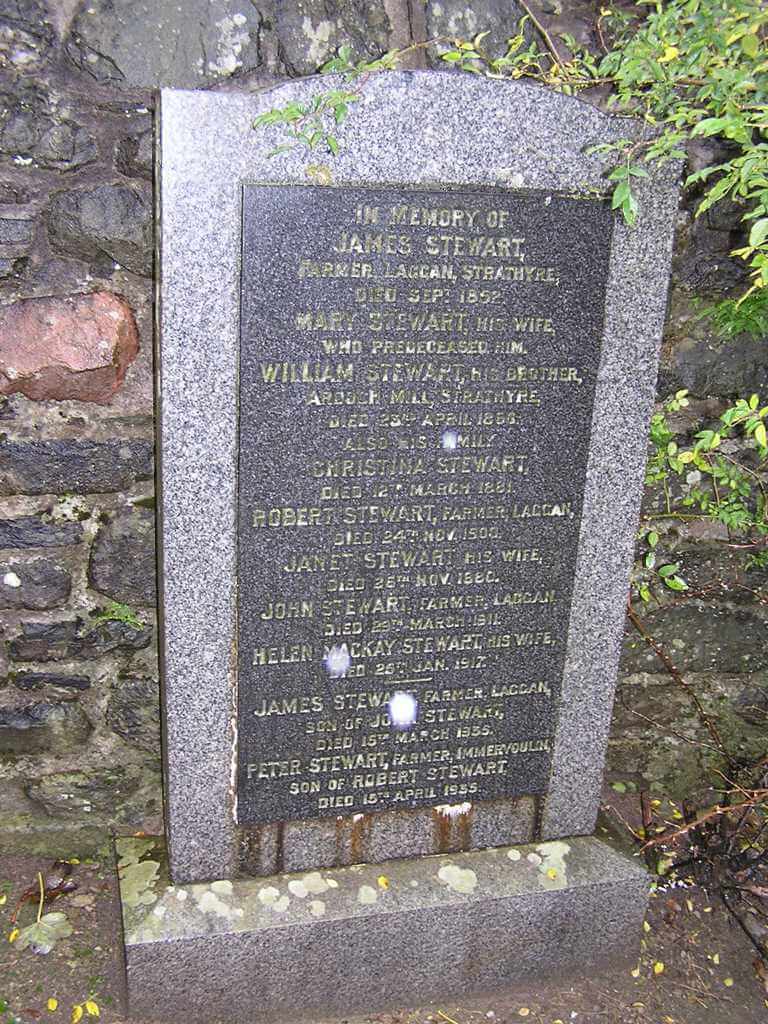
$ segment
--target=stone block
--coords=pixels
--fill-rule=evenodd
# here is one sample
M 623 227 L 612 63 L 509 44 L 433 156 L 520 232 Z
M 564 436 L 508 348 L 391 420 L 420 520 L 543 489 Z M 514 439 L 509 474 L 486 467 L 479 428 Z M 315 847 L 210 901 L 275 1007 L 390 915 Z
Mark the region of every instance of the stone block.
M 75 66 L 98 82 L 115 86 L 150 88 L 169 86 L 196 88 L 225 79 L 237 71 L 262 64 L 261 47 L 263 38 L 269 32 L 259 11 L 253 4 L 243 4 L 233 0 L 187 0 L 183 6 L 169 0 L 137 5 L 133 0 L 94 0 L 77 15 L 65 44 L 65 51 Z
M 45 753 L 51 755 L 66 753 L 80 748 L 87 738 L 91 730 L 91 725 L 82 709 L 76 702 L 40 702 L 22 706 L 0 707 L 0 749 L 3 753 L 24 755 Z
M 155 516 L 150 510 L 134 508 L 111 517 L 98 531 L 91 552 L 88 573 L 91 586 L 96 590 L 120 602 L 147 606 L 154 604 L 156 599 Z
M 130 653 L 147 647 L 151 643 L 152 629 L 148 627 L 138 629 L 126 623 L 117 621 L 107 621 L 95 626 L 91 626 L 79 619 L 46 623 L 24 622 L 21 627 L 21 634 L 10 641 L 8 648 L 12 659 L 19 661 L 58 661 L 70 659 L 94 659 L 113 652 Z
M 99 155 L 94 139 L 88 130 L 73 119 L 69 107 L 66 115 L 52 103 L 49 92 L 31 82 L 11 90 L 0 88 L 0 101 L 4 115 L 0 123 L 0 154 L 13 158 L 31 159 L 43 168 L 66 171 L 77 169 L 95 161 Z
M 0 562 L 0 608 L 40 610 L 58 607 L 67 602 L 71 588 L 71 576 L 65 569 L 46 559 L 39 558 L 26 563 L 16 562 Z
M 451 66 L 438 58 L 438 54 L 451 48 L 451 39 L 470 41 L 480 33 L 487 33 L 481 43 L 481 49 L 491 57 L 496 58 L 506 55 L 508 39 L 517 31 L 517 23 L 525 12 L 520 5 L 509 0 L 485 0 L 479 8 L 459 0 L 426 0 L 425 6 L 426 28 L 426 39 L 442 37 L 441 45 L 432 48 L 432 60 L 435 67 L 444 70 Z M 526 46 L 533 40 L 534 36 L 529 24 L 524 27 Z
M 637 955 L 649 879 L 638 862 L 589 837 L 567 841 L 389 862 L 385 868 L 365 865 L 255 880 L 218 881 L 210 884 L 170 885 L 159 854 L 147 843 L 118 845 L 118 855 L 124 857 L 121 879 L 130 1013 L 138 1017 L 156 1015 L 158 1004 L 166 1007 L 164 1020 L 266 1024 L 307 1021 L 361 1011 L 368 1013 L 430 1000 L 545 982 L 556 970 L 558 977 L 631 962 Z M 148 885 L 137 884 L 139 876 L 151 877 L 158 874 Z M 137 860 L 148 866 L 134 871 Z
M 84 690 L 90 688 L 92 682 L 87 676 L 60 674 L 53 672 L 14 672 L 11 676 L 11 682 L 18 688 L 22 690 L 37 690 L 49 686 L 65 689 Z
M 106 721 L 108 726 L 129 743 L 151 754 L 156 754 L 160 746 L 159 689 L 157 681 L 149 678 L 135 678 L 129 677 L 116 680 L 111 689 L 106 711 Z
M 19 72 L 27 72 L 36 68 L 47 59 L 54 43 L 54 32 L 43 0 L 5 0 L 0 21 L 0 66 L 7 67 Z
M 87 295 L 21 300 L 0 309 L 0 394 L 21 393 L 35 400 L 68 399 L 106 403 L 122 385 L 128 367 L 139 351 L 139 338 L 131 308 L 123 299 L 109 292 L 98 292 Z
M 53 773 L 30 781 L 24 788 L 27 796 L 53 818 L 83 820 L 83 816 L 95 812 L 110 812 L 114 815 L 119 802 L 138 788 L 139 780 L 118 768 L 97 770 L 90 773 L 75 771 Z
M 21 549 L 66 546 L 79 543 L 83 540 L 83 528 L 79 522 L 58 522 L 48 521 L 39 514 L 12 519 L 0 520 L 0 549 Z
M 127 489 L 138 481 L 151 479 L 153 471 L 153 446 L 149 441 L 126 439 L 101 442 L 73 440 L 60 440 L 25 442 L 5 442 L 3 448 L 3 466 L 0 470 L 0 495 L 24 494 L 89 493 L 108 493 Z
M 354 61 L 377 57 L 388 49 L 391 27 L 386 4 L 381 0 L 362 3 L 358 1 L 331 5 L 321 0 L 305 0 L 300 4 L 278 4 L 276 21 L 281 55 L 289 71 L 297 75 L 308 75 L 317 71 L 320 66 L 336 54 L 340 46 L 349 45 Z
M 290 102 L 307 102 L 326 86 L 312 81 L 285 83 L 266 95 L 163 91 L 161 102 L 162 251 L 161 320 L 163 479 L 161 567 L 164 589 L 167 786 L 174 879 L 187 882 L 235 874 L 239 842 L 249 826 L 232 820 L 230 721 L 237 670 L 231 654 L 245 647 L 238 625 L 237 579 L 243 565 L 237 534 L 242 403 L 238 403 L 244 268 L 249 242 L 243 231 L 244 182 L 260 181 L 305 194 L 309 155 L 296 148 L 272 158 L 269 151 L 284 140 L 278 127 L 252 132 L 253 116 Z M 600 237 L 610 249 L 605 296 L 589 306 L 601 316 L 601 346 L 591 427 L 579 428 L 577 444 L 588 445 L 576 563 L 563 648 L 552 753 L 538 819 L 542 839 L 589 832 L 596 817 L 646 453 L 643 438 L 652 404 L 677 198 L 676 169 L 668 166 L 652 180 L 639 179 L 640 218 L 636 230 L 607 217 Z M 534 192 L 554 209 L 557 195 L 605 189 L 606 161 L 588 148 L 597 139 L 608 141 L 642 130 L 574 100 L 525 83 L 493 83 L 468 75 L 398 72 L 369 79 L 364 97 L 337 132 L 340 151 L 330 170 L 338 187 L 316 190 L 342 195 L 351 188 L 432 190 L 441 182 L 466 193 L 503 191 L 506 203 Z M 272 443 L 274 418 L 262 413 L 253 434 L 264 461 L 250 471 L 275 506 L 277 495 L 312 493 L 307 479 L 281 457 L 293 453 L 289 428 L 279 449 Z M 423 850 L 424 824 L 407 819 L 387 847 L 411 841 Z M 295 825 L 289 857 L 323 830 Z M 299 419 L 309 415 L 292 386 L 281 409 Z M 485 842 L 505 844 L 506 817 L 484 830 Z M 271 299 L 262 322 L 271 330 L 286 308 Z M 261 258 L 268 271 L 281 263 L 277 246 Z M 560 238 L 556 225 L 547 231 L 527 230 L 531 239 Z M 284 678 L 292 682 L 316 677 L 284 667 Z M 297 549 L 285 530 L 285 557 Z M 269 215 L 266 229 L 285 221 Z M 323 308 L 315 296 L 304 309 Z M 334 281 L 327 295 L 343 294 Z M 559 405 L 561 423 L 572 423 Z M 215 351 L 204 339 L 217 337 Z
M 56 193 L 51 200 L 46 216 L 51 245 L 56 251 L 103 263 L 105 256 L 137 274 L 152 275 L 153 219 L 151 197 L 147 192 L 121 184 L 100 184 Z
M 714 670 L 724 672 L 751 672 L 768 668 L 768 647 L 765 643 L 765 621 L 751 610 L 720 605 L 714 609 L 703 601 L 692 600 L 684 604 L 661 607 L 643 616 L 644 627 L 664 649 L 681 672 L 701 672 Z M 655 653 L 633 629 L 625 637 L 621 665 L 622 674 L 659 671 L 661 663 Z
M 116 165 L 121 172 L 129 177 L 139 177 L 152 180 L 154 160 L 153 149 L 154 133 L 150 130 L 137 135 L 125 138 L 117 145 L 115 155 Z

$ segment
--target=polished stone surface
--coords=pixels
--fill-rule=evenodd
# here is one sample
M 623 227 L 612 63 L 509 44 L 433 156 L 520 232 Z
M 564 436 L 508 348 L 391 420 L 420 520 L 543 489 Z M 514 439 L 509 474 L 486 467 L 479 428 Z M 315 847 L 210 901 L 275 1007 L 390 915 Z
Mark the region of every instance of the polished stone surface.
M 564 657 L 603 323 L 612 214 L 606 201 L 545 191 L 244 186 L 242 318 L 239 370 L 239 599 L 238 820 L 243 825 L 546 793 Z M 396 693 L 410 698 L 414 721 L 393 724 L 388 705 Z M 329 665 L 330 652 L 350 661 L 343 675 Z

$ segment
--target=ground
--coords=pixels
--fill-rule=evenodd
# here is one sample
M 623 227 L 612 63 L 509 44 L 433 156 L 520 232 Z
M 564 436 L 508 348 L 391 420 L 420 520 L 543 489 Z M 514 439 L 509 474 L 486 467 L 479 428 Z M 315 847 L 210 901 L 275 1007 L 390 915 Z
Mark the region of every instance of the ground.
M 636 966 L 568 980 L 557 978 L 557 961 L 553 958 L 549 980 L 536 988 L 513 990 L 481 999 L 457 999 L 449 994 L 438 1003 L 391 1012 L 348 1018 L 345 1024 L 510 1024 L 524 1020 L 537 1024 L 751 1024 L 768 1020 L 768 992 L 755 963 L 757 955 L 754 945 L 717 896 L 682 879 L 669 883 L 662 877 L 651 899 Z M 11 916 L 22 893 L 38 885 L 38 872 L 51 879 L 52 862 L 39 857 L 0 857 L 0 936 L 0 1024 L 48 1021 L 52 1024 L 71 1024 L 82 1007 L 84 1023 L 95 1019 L 96 1007 L 102 1024 L 163 1024 L 163 1017 L 154 1022 L 132 1020 L 125 1015 L 120 923 L 113 865 L 107 856 L 100 862 L 73 864 L 71 878 L 78 886 L 45 909 L 64 911 L 74 930 L 71 936 L 60 940 L 48 955 L 39 955 L 7 941 L 12 929 Z M 613 799 L 608 816 L 617 821 L 617 812 L 631 821 L 632 794 Z M 38 905 L 30 896 L 19 913 L 20 927 L 35 921 Z M 50 998 L 58 1001 L 54 1009 L 47 1008 Z

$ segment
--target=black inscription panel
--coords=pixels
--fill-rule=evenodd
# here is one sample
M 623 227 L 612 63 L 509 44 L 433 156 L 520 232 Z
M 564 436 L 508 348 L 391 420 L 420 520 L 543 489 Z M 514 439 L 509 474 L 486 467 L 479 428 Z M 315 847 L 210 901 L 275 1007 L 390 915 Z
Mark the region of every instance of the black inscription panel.
M 543 192 L 249 186 L 243 188 L 243 248 L 239 431 L 239 602 L 238 817 L 242 824 L 442 804 L 544 792 L 547 787 L 565 649 L 603 317 L 612 218 L 605 202 Z

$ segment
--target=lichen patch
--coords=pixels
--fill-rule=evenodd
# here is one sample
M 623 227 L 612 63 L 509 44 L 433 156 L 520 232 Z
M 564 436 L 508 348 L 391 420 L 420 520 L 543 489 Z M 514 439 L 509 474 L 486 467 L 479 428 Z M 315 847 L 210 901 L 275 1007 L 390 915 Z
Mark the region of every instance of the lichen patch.
M 449 863 L 441 867 L 438 872 L 438 878 L 454 891 L 461 893 L 472 893 L 477 885 L 477 875 L 473 870 L 462 868 L 455 864 Z

